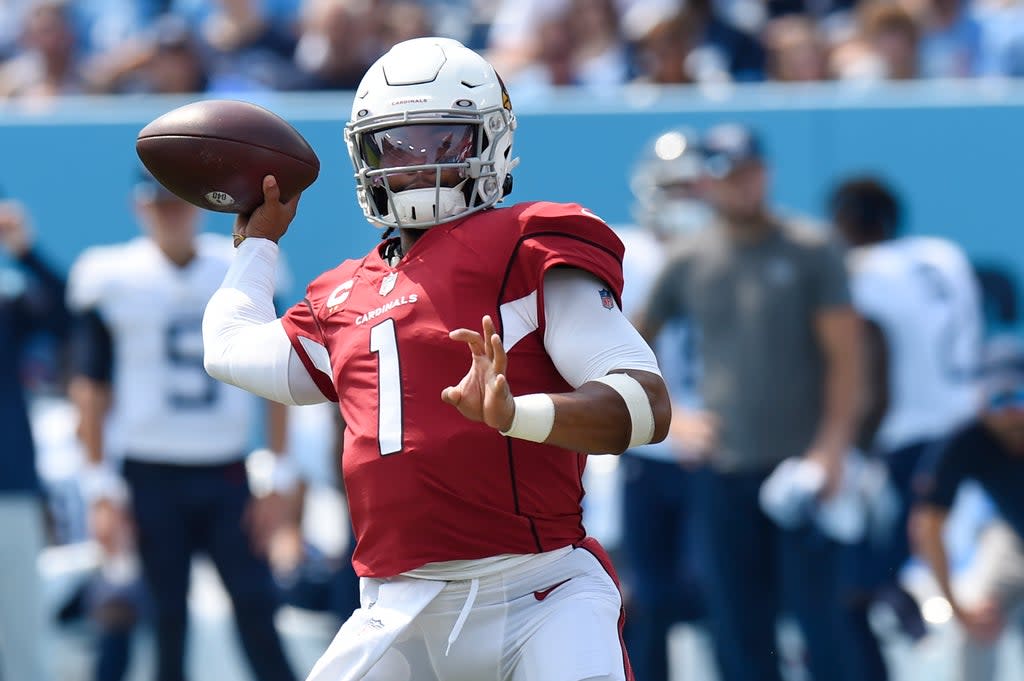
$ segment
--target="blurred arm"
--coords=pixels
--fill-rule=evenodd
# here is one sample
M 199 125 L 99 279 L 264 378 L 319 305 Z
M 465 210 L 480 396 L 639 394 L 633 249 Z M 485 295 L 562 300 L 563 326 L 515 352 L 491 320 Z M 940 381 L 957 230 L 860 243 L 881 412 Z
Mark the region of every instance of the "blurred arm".
M 889 374 L 889 354 L 884 333 L 879 325 L 869 319 L 863 321 L 864 341 L 865 382 L 863 392 L 863 404 L 857 444 L 862 451 L 869 451 L 890 405 Z
M 863 351 L 861 321 L 851 307 L 834 307 L 820 311 L 815 318 L 815 329 L 825 362 L 824 381 L 824 405 L 822 417 L 811 451 L 820 452 L 826 457 L 842 459 L 853 443 L 862 402 L 863 370 Z
M 87 310 L 76 317 L 72 330 L 71 347 L 71 380 L 69 386 L 69 396 L 78 410 L 79 416 L 78 434 L 90 465 L 97 466 L 104 464 L 104 448 L 103 433 L 106 416 L 112 403 L 113 346 L 110 331 L 97 310 Z
M 958 616 L 962 611 L 953 592 L 950 577 L 948 556 L 943 541 L 943 532 L 949 513 L 948 509 L 930 504 L 921 504 L 915 508 L 912 515 L 909 529 L 916 553 L 924 560 L 930 569 L 942 593 Z
M 213 296 L 207 305 L 203 322 L 204 364 L 208 373 L 215 378 L 271 400 L 285 404 L 310 404 L 327 401 L 302 364 L 275 312 L 273 298 L 278 245 L 267 239 L 249 238 L 242 243 L 220 289 Z

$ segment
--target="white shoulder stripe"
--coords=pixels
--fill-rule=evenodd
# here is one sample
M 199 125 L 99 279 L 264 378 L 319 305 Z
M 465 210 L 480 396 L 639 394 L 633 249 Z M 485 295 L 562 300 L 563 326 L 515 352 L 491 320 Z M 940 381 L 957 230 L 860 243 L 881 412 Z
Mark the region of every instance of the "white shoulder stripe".
M 501 305 L 499 310 L 501 321 L 501 327 L 503 331 L 503 345 L 506 353 L 526 336 L 539 328 L 539 324 L 537 312 L 537 292 L 536 290 L 525 296 Z
M 332 379 L 332 374 L 329 356 L 328 352 L 325 346 L 309 338 L 300 335 L 298 338 L 303 348 L 317 369 Z

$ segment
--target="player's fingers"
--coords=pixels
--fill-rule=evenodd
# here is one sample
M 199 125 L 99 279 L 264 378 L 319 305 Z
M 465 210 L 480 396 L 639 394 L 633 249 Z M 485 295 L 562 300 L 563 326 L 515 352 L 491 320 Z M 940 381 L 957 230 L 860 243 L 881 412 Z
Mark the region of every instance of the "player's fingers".
M 510 393 L 510 389 L 508 385 L 507 379 L 504 374 L 500 374 L 495 378 L 494 385 L 494 389 L 499 395 L 504 396 Z
M 490 339 L 495 333 L 495 327 L 490 315 L 485 315 L 482 319 L 483 338 Z M 493 360 L 494 357 L 491 345 L 488 341 L 486 349 L 488 358 Z
M 456 387 L 448 387 L 442 390 L 441 397 L 443 401 L 453 406 L 457 406 L 461 402 L 462 392 Z
M 472 353 L 476 356 L 483 356 L 485 353 L 483 338 L 476 332 L 465 328 L 452 331 L 449 335 L 452 340 L 467 343 L 470 347 Z
M 495 373 L 502 375 L 505 373 L 507 366 L 507 356 L 504 350 L 502 340 L 498 334 L 492 333 L 489 337 L 491 351 L 490 353 L 493 363 L 493 369 Z
M 276 178 L 272 175 L 266 175 L 263 180 L 263 187 L 264 199 L 266 203 L 273 205 L 280 202 L 280 189 L 277 183 Z

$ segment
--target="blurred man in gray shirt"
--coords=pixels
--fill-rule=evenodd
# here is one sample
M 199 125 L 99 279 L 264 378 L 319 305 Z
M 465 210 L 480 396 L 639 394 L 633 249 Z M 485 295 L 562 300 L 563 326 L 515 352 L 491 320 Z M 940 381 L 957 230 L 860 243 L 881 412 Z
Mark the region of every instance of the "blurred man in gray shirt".
M 706 458 L 709 467 L 697 495 L 697 513 L 707 541 L 708 567 L 707 602 L 719 669 L 724 681 L 780 681 L 775 632 L 779 611 L 793 613 L 806 641 L 808 667 L 814 681 L 842 679 L 839 643 L 844 634 L 838 609 L 837 547 L 812 529 L 784 530 L 772 523 L 759 506 L 759 488 L 776 465 L 788 457 L 804 456 L 818 462 L 825 472 L 825 495 L 837 487 L 845 456 L 853 440 L 860 397 L 860 324 L 851 306 L 842 257 L 822 233 L 789 224 L 773 215 L 767 205 L 768 175 L 757 138 L 745 127 L 731 124 L 714 127 L 704 135 L 705 171 L 703 193 L 718 215 L 719 225 L 689 242 L 666 266 L 637 324 L 648 341 L 670 320 L 685 316 L 703 330 L 699 352 L 704 364 L 701 392 L 704 411 L 682 411 L 674 417 L 673 434 Z

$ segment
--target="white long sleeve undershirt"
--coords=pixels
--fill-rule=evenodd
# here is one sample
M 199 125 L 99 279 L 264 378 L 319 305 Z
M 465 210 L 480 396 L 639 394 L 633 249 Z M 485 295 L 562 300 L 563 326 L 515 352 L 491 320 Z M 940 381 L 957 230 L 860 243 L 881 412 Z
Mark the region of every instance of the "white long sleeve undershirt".
M 273 306 L 274 273 L 278 254 L 278 245 L 270 240 L 251 238 L 241 244 L 221 287 L 207 304 L 203 322 L 204 360 L 206 369 L 212 377 L 269 399 L 288 404 L 310 404 L 327 401 L 300 360 Z M 574 388 L 614 370 L 635 369 L 660 374 L 653 352 L 617 307 L 611 310 L 604 307 L 598 291 L 605 285 L 587 271 L 571 268 L 558 268 L 544 274 L 545 348 L 562 376 Z M 537 328 L 536 309 L 530 322 Z

